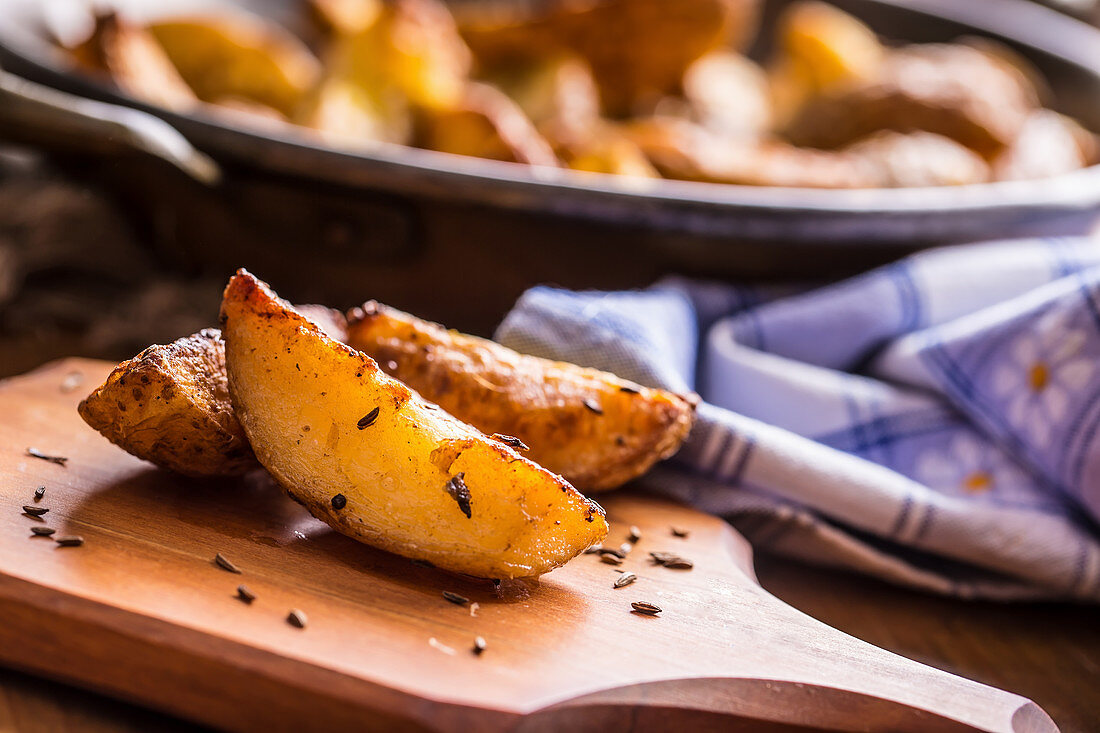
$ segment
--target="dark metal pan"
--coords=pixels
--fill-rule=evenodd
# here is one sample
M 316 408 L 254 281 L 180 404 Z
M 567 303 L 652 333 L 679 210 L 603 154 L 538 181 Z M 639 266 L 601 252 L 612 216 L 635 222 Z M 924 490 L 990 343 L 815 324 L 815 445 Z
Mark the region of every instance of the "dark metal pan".
M 497 314 L 526 285 L 546 280 L 577 287 L 637 285 L 668 270 L 722 277 L 797 276 L 842 273 L 932 244 L 1045 233 L 1063 234 L 1087 231 L 1100 215 L 1100 166 L 1042 181 L 922 189 L 816 190 L 655 181 L 644 185 L 610 176 L 585 176 L 393 146 L 362 153 L 336 149 L 291 132 L 235 127 L 220 117 L 177 114 L 145 105 L 73 73 L 34 25 L 34 1 L 0 0 L 0 65 L 23 77 L 79 96 L 144 110 L 164 120 L 221 166 L 224 181 L 215 189 L 192 185 L 145 161 L 127 159 L 94 173 L 143 211 L 157 210 L 157 233 L 174 255 L 195 266 L 225 267 L 242 263 L 298 281 L 296 298 L 322 292 L 330 299 L 358 298 L 368 291 L 453 322 L 481 323 L 488 311 Z M 1100 30 L 1023 0 L 834 0 L 889 39 L 926 42 L 979 34 L 1003 41 L 1032 61 L 1050 80 L 1057 108 L 1100 130 Z M 775 17 L 788 0 L 767 2 L 760 38 L 769 39 Z M 419 293 L 428 282 L 434 300 Z

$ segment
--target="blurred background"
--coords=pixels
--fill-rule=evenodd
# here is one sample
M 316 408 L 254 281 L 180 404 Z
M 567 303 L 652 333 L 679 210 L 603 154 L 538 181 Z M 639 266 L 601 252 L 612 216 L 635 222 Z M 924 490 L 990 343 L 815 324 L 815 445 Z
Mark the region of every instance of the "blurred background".
M 221 287 L 233 266 L 247 264 L 296 301 L 321 301 L 342 308 L 373 297 L 477 333 L 487 334 L 523 289 L 539 282 L 606 288 L 642 286 L 671 271 L 725 279 L 826 278 L 847 274 L 944 238 L 905 235 L 888 247 L 861 243 L 862 232 L 844 234 L 842 247 L 816 247 L 806 243 L 818 236 L 829 238 L 829 221 L 821 220 L 800 235 L 804 241 L 773 246 L 773 233 L 739 243 L 728 227 L 684 225 L 691 215 L 680 212 L 674 226 L 659 226 L 661 211 L 641 225 L 624 215 L 575 216 L 579 199 L 570 200 L 568 214 L 472 203 L 466 200 L 391 194 L 373 182 L 368 197 L 340 181 L 320 182 L 280 176 L 222 159 L 226 181 L 213 192 L 150 157 L 99 154 L 50 134 L 41 140 L 12 124 L 0 126 L 0 376 L 17 374 L 56 357 L 74 355 L 121 360 L 153 342 L 165 342 L 214 322 Z M 1100 23 L 1100 3 L 1089 0 L 1052 0 L 1048 5 L 1089 23 Z M 1 0 L 3 12 L 25 2 Z M 160 6 L 156 3 L 129 2 L 128 6 Z M 1066 96 L 1087 94 L 1070 86 Z M 19 70 L 8 55 L 6 68 Z M 743 232 L 754 223 L 736 222 Z M 1000 210 L 997 222 L 1011 218 Z

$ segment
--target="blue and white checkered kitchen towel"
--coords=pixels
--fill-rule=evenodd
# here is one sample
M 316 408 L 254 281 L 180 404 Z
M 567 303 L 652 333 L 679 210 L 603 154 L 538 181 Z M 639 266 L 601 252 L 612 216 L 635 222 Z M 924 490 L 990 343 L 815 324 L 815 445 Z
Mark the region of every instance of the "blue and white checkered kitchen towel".
M 651 472 L 642 485 L 728 519 L 759 548 L 961 597 L 1006 599 L 1067 598 L 1100 600 L 1100 240 L 1050 239 L 979 244 L 931 250 L 841 283 L 792 295 L 672 278 L 640 292 L 577 292 L 538 287 L 525 293 L 497 331 L 498 340 L 520 351 L 608 370 L 647 385 L 701 394 L 697 424 L 680 454 Z

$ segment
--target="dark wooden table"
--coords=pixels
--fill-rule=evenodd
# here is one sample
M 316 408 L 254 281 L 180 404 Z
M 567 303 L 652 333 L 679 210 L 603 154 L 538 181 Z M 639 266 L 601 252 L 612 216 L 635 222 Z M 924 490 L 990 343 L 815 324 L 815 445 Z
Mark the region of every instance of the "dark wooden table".
M 1050 604 L 1006 605 L 957 601 L 899 589 L 868 578 L 808 567 L 777 558 L 759 557 L 756 564 L 762 584 L 776 595 L 813 616 L 855 636 L 927 664 L 1027 696 L 1046 709 L 1065 733 L 1091 733 L 1100 729 L 1100 611 L 1094 607 Z M 69 731 L 104 733 L 202 730 L 197 726 L 119 701 L 48 680 L 0 668 L 0 730 L 31 733 Z

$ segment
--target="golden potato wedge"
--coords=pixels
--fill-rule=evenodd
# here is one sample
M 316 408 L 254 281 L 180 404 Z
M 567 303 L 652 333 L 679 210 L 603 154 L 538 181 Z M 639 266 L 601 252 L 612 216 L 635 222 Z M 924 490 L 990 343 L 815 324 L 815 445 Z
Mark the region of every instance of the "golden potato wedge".
M 105 382 L 81 402 L 78 411 L 87 423 L 117 445 L 133 455 L 167 469 L 193 476 L 237 475 L 259 467 L 230 402 L 225 368 L 224 345 L 219 329 L 205 329 L 167 345 L 154 345 L 114 369 Z M 341 312 L 318 305 L 303 305 L 296 308 L 323 328 L 333 339 L 346 339 L 346 320 Z
M 969 46 L 957 44 L 924 44 L 889 51 L 876 77 L 868 82 L 843 86 L 814 97 L 801 107 L 784 129 L 784 134 L 793 144 L 823 148 L 838 148 L 880 130 L 925 131 L 951 138 L 991 160 L 1015 140 L 1031 115 L 1039 106 L 1039 94 L 1028 75 L 1000 56 Z
M 244 473 L 258 466 L 243 430 L 231 406 L 225 370 L 224 345 L 219 330 L 208 329 L 168 344 L 152 346 L 115 368 L 105 382 L 80 403 L 78 410 L 84 421 L 127 452 L 165 468 L 193 476 L 233 475 Z
M 308 90 L 317 85 L 321 72 L 320 63 L 302 42 L 281 27 L 262 18 L 241 11 L 200 17 L 168 19 L 152 23 L 148 27 L 182 77 L 202 100 L 212 102 L 222 98 L 234 97 L 253 101 L 272 108 L 287 116 L 292 115 Z
M 221 319 L 226 342 L 226 364 L 233 405 L 259 460 L 296 500 L 339 532 L 376 547 L 462 573 L 493 578 L 537 576 L 558 567 L 607 534 L 604 512 L 561 478 L 446 413 L 379 369 L 370 357 L 324 335 L 322 330 L 273 294 L 268 287 L 243 270 L 232 278 L 224 294 Z
M 433 107 L 422 109 L 417 120 L 416 142 L 421 147 L 437 151 L 526 164 L 556 167 L 560 165 L 551 147 L 515 102 L 497 88 L 485 84 L 470 83 L 459 103 L 451 107 Z
M 640 149 L 614 126 L 601 117 L 598 89 L 588 64 L 575 55 L 565 55 L 500 69 L 488 79 L 518 105 L 564 165 L 575 170 L 650 178 L 659 176 Z
M 453 414 L 489 434 L 500 434 L 509 445 L 514 438 L 529 446 L 531 459 L 562 475 L 585 492 L 612 489 L 637 476 L 678 449 L 690 430 L 694 415 L 694 402 L 670 392 L 642 387 L 605 372 L 520 354 L 492 341 L 464 335 L 371 301 L 349 313 L 348 343 L 374 358 L 381 368 Z
M 659 178 L 660 174 L 637 144 L 626 136 L 616 127 L 609 125 L 602 125 L 591 132 L 589 136 L 582 138 L 576 137 L 554 140 L 556 152 L 567 167 L 577 171 L 620 175 L 638 178 Z
M 366 20 L 341 22 L 324 55 L 324 80 L 304 101 L 296 118 L 302 123 L 342 142 L 381 142 L 407 143 L 412 133 L 412 108 L 454 108 L 460 101 L 464 92 L 471 63 L 469 51 L 460 37 L 448 10 L 436 0 L 396 0 L 382 6 Z M 356 3 L 338 2 L 346 13 L 353 13 Z
M 195 107 L 199 101 L 195 94 L 180 75 L 162 48 L 147 30 L 123 19 L 116 12 L 96 15 L 92 35 L 73 50 L 74 57 L 85 69 L 107 74 L 118 88 L 136 99 L 174 110 L 185 110 Z
M 778 54 L 770 63 L 769 76 L 775 118 L 781 125 L 786 124 L 809 98 L 846 85 L 869 82 L 877 77 L 887 52 L 872 29 L 853 16 L 827 3 L 807 0 L 789 5 L 777 21 L 777 36 Z
M 685 69 L 700 56 L 732 41 L 746 39 L 756 23 L 758 0 L 599 0 L 577 3 L 566 0 L 553 0 L 541 3 L 514 3 L 511 8 L 497 6 L 491 10 L 474 2 L 455 9 L 460 31 L 484 69 L 492 69 L 510 65 L 518 59 L 539 59 L 573 51 L 587 60 L 594 70 L 605 111 L 613 115 L 626 115 L 678 89 Z

